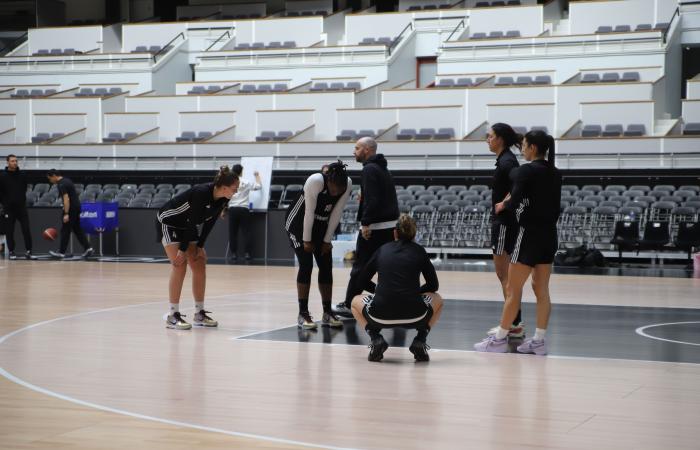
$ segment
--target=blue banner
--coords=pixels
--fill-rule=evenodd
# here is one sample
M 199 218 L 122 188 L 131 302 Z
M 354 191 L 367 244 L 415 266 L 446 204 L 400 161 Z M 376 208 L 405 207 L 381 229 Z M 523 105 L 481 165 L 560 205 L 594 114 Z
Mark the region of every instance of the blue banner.
M 95 203 L 82 203 L 81 206 L 80 220 L 81 226 L 85 233 L 94 235 L 103 232 L 108 232 L 114 230 L 118 225 L 118 202 L 97 202 Z

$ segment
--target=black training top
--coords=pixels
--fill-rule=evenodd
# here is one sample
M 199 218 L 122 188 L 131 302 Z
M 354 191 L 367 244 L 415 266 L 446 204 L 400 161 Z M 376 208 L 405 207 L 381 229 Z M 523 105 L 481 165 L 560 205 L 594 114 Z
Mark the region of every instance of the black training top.
M 539 159 L 519 167 L 515 172 L 513 189 L 511 193 L 511 199 L 505 203 L 506 209 L 515 213 L 518 223 L 525 228 L 545 230 L 555 229 L 560 213 L 561 190 L 562 180 L 560 171 L 546 160 Z
M 374 224 L 380 224 L 397 220 L 399 216 L 399 210 L 395 187 L 392 176 L 387 167 L 387 161 L 382 154 L 375 154 L 363 163 L 361 182 L 361 200 L 358 211 L 358 219 L 363 226 L 368 226 Z M 382 228 L 392 228 L 394 223 Z
M 69 179 L 63 176 L 57 183 L 57 188 L 60 196 L 67 194 L 69 198 L 70 205 L 69 206 L 69 210 L 75 212 L 75 211 L 80 212 L 81 204 L 73 182 Z
M 371 307 L 371 316 L 395 319 L 405 319 L 417 317 L 425 312 L 425 305 L 421 297 L 422 293 L 438 291 L 439 284 L 435 269 L 423 247 L 413 241 L 397 240 L 385 244 L 376 251 L 366 265 L 360 275 L 358 285 L 365 286 L 377 272 L 378 280 L 374 300 Z M 422 273 L 426 283 L 421 287 L 419 278 Z
M 203 247 L 207 237 L 228 201 L 225 197 L 215 200 L 213 195 L 214 183 L 197 184 L 190 189 L 174 197 L 159 210 L 157 218 L 159 222 L 176 229 L 187 230 L 192 239 L 197 239 L 199 247 Z M 188 239 L 182 239 L 179 249 L 184 252 L 189 244 Z M 199 224 L 204 224 L 198 236 L 197 228 Z
M 516 157 L 510 149 L 504 149 L 498 156 L 495 164 L 496 168 L 492 183 L 492 218 L 493 222 L 502 224 L 515 222 L 515 218 L 512 212 L 508 211 L 497 215 L 495 213 L 495 205 L 504 200 L 508 193 L 512 192 L 514 170 L 519 167 L 519 163 Z
M 18 169 L 11 171 L 6 168 L 0 174 L 0 202 L 5 208 L 22 207 L 26 206 L 26 197 L 27 185 L 26 174 Z

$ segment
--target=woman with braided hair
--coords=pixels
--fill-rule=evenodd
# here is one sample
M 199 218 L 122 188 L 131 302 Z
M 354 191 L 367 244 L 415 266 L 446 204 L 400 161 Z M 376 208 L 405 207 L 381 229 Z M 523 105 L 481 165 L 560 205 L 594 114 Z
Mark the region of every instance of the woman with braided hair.
M 285 227 L 299 263 L 297 278 L 297 287 L 299 308 L 298 327 L 305 329 L 317 329 L 316 325 L 308 310 L 308 300 L 314 258 L 318 268 L 318 284 L 323 306 L 322 326 L 342 327 L 342 323 L 333 313 L 331 308 L 332 296 L 332 251 L 331 241 L 335 230 L 340 221 L 342 212 L 351 192 L 352 182 L 347 175 L 344 162 L 338 161 L 327 166 L 327 171 L 311 175 L 306 181 L 303 190 L 297 199 L 291 203 L 286 215 Z

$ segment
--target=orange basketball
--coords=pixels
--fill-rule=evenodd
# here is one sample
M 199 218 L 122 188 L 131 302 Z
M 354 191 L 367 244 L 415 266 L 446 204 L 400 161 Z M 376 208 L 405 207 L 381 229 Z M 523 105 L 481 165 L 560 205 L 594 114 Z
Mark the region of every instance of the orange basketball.
M 44 230 L 42 234 L 43 238 L 50 241 L 54 241 L 58 235 L 57 229 L 53 228 L 48 228 Z

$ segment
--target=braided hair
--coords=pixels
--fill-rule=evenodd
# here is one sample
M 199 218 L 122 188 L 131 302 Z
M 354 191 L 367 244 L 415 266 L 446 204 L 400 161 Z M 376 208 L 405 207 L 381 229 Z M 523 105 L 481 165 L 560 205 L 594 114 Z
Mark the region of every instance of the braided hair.
M 327 166 L 327 171 L 325 175 L 328 181 L 332 183 L 336 186 L 344 191 L 347 187 L 347 182 L 348 178 L 346 169 L 347 165 L 340 160 L 332 163 Z
M 239 178 L 237 174 L 230 169 L 227 165 L 223 165 L 225 166 L 221 166 L 214 179 L 214 183 L 215 187 L 227 186 L 231 186 L 237 182 Z

